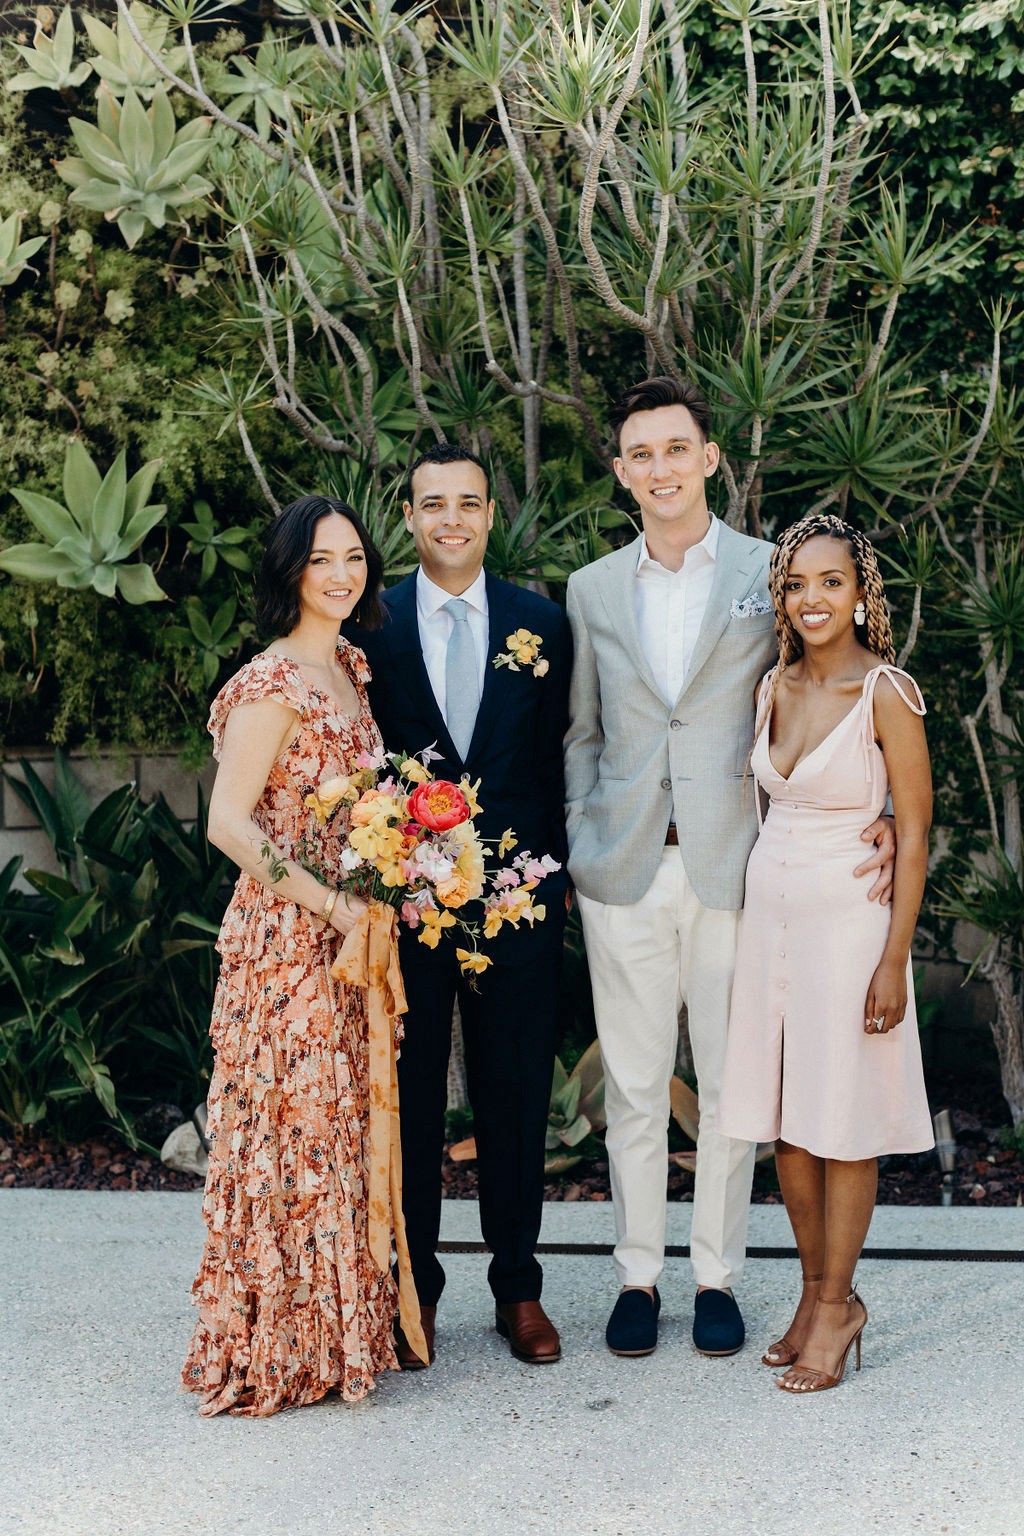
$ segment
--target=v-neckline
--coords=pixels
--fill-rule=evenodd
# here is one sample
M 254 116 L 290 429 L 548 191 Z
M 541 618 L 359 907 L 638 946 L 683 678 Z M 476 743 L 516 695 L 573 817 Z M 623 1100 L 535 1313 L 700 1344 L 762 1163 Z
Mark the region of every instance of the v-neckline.
M 335 719 L 350 724 L 358 721 L 362 716 L 363 708 L 358 685 L 354 678 L 349 678 L 356 696 L 357 707 L 355 713 L 349 713 L 342 708 L 329 692 L 309 680 L 302 671 L 300 664 L 291 658 L 279 653 L 267 653 L 280 655 L 280 659 L 288 663 L 296 672 L 308 693 L 317 695 L 331 707 Z
M 870 677 L 879 669 L 875 667 L 865 673 L 860 694 L 857 701 L 840 719 L 819 743 L 794 764 L 788 775 L 783 775 L 777 768 L 772 759 L 770 737 L 771 718 L 774 713 L 774 701 L 770 713 L 765 723 L 767 733 L 766 750 L 769 765 L 783 783 L 789 783 L 798 769 L 824 747 L 836 733 L 851 717 L 863 703 L 864 690 Z

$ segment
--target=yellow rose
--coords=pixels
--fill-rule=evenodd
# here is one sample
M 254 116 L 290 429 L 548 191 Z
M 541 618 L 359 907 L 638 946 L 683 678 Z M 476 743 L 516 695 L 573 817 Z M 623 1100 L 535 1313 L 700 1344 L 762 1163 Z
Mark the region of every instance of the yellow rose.
M 355 801 L 358 797 L 358 791 L 349 776 L 339 775 L 323 781 L 315 790 L 305 797 L 304 804 L 314 812 L 319 823 L 324 826 L 338 805 L 344 801 Z

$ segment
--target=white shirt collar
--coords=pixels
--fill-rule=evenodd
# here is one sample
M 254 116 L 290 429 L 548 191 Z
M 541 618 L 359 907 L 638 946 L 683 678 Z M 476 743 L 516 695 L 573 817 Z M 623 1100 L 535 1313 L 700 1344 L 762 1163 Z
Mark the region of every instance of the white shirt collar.
M 691 561 L 691 557 L 698 551 L 702 552 L 699 563 L 709 560 L 713 562 L 717 559 L 720 529 L 720 522 L 714 515 L 710 515 L 709 528 L 702 540 L 687 551 L 682 569 Z M 646 567 L 665 569 L 649 553 L 645 535 L 641 533 L 636 569 L 638 573 Z
M 432 617 L 454 596 L 433 582 L 425 573 L 421 566 L 417 571 L 416 588 L 417 606 L 420 613 L 426 620 Z M 486 590 L 486 575 L 482 569 L 471 586 L 459 595 L 466 601 L 469 606 L 486 616 L 488 612 Z

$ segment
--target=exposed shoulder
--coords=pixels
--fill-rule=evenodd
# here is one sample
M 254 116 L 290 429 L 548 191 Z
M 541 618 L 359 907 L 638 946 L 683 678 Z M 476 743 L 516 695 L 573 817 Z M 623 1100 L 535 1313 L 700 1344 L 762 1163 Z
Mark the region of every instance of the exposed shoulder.
M 873 706 L 875 721 L 883 727 L 888 723 L 899 725 L 906 723 L 909 712 L 916 716 L 923 716 L 927 711 L 921 691 L 913 676 L 901 669 L 888 664 L 881 664 L 868 673 L 865 679 L 865 689 Z

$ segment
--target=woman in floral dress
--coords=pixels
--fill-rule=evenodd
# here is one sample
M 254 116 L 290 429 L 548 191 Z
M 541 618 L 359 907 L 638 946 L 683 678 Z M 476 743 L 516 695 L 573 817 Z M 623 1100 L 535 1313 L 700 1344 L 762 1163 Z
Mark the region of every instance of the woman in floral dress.
M 389 1265 L 371 1252 L 368 1188 L 367 991 L 335 981 L 330 973 L 343 939 L 365 910 L 365 902 L 338 889 L 348 816 L 342 807 L 325 828 L 304 802 L 320 782 L 352 769 L 357 754 L 379 750 L 380 739 L 364 693 L 369 674 L 362 652 L 338 636 L 340 623 L 353 614 L 362 625 L 378 621 L 382 561 L 359 520 L 344 503 L 306 496 L 282 512 L 270 533 L 257 585 L 259 631 L 280 636 L 228 681 L 213 703 L 209 725 L 220 766 L 210 805 L 208 836 L 242 868 L 217 944 L 222 961 L 211 1026 L 216 1061 L 209 1096 L 210 1164 L 203 1210 L 208 1234 L 193 1294 L 199 1317 L 182 1375 L 184 1388 L 201 1394 L 200 1412 L 262 1416 L 336 1392 L 349 1402 L 366 1396 L 380 1371 L 397 1368 L 392 1339 L 396 1292 Z M 384 1209 L 384 1220 L 401 1223 L 401 1212 Z

